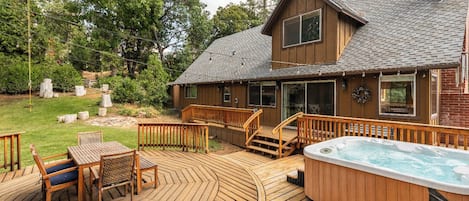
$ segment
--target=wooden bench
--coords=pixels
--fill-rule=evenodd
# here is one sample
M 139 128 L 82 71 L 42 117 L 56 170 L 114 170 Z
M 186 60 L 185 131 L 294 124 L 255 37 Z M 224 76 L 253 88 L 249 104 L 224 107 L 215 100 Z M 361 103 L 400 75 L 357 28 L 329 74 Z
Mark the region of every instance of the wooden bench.
M 155 189 L 156 187 L 157 189 L 158 181 L 158 165 L 145 158 L 139 154 L 137 154 L 136 157 L 136 166 L 137 186 L 137 194 L 141 192 L 142 188 L 145 187 L 153 185 Z M 143 183 L 143 179 L 142 176 L 143 172 L 147 171 L 151 171 L 152 169 L 154 172 L 154 179 L 151 183 L 151 181 L 147 181 L 146 183 Z

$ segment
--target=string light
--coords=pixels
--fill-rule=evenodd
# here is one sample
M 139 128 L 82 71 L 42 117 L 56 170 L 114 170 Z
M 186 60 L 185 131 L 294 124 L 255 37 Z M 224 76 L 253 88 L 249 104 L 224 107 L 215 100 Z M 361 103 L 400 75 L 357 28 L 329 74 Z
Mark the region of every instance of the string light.
M 383 77 L 383 73 L 381 71 L 379 77 Z
M 416 76 L 418 72 L 416 68 L 414 73 Z
M 321 76 L 322 74 L 321 70 L 320 72 L 319 70 L 318 75 Z
M 362 75 L 363 79 L 366 75 L 365 72 L 363 72 Z
M 342 74 L 343 77 L 347 76 L 346 75 L 345 70 Z
M 397 76 L 400 76 L 400 71 L 397 71 Z

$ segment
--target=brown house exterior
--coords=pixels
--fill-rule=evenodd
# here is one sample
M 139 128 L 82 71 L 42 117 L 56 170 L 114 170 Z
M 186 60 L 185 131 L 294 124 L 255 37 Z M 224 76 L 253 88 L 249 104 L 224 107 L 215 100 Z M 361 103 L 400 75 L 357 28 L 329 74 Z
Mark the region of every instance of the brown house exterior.
M 453 106 L 455 100 L 447 90 L 453 88 L 461 89 L 467 79 L 467 60 L 468 39 L 468 2 L 464 0 L 431 1 L 411 0 L 386 1 L 378 0 L 282 0 L 264 26 L 255 28 L 216 40 L 172 85 L 180 87 L 179 93 L 173 96 L 175 106 L 181 109 L 190 104 L 194 104 L 263 109 L 262 124 L 273 126 L 299 111 L 307 113 L 438 124 L 441 117 L 441 123 L 451 122 L 452 117 L 463 118 Z M 469 126 L 469 116 L 467 120 L 461 120 L 460 126 Z M 465 90 L 456 90 L 461 94 Z M 464 100 L 469 100 L 467 95 Z

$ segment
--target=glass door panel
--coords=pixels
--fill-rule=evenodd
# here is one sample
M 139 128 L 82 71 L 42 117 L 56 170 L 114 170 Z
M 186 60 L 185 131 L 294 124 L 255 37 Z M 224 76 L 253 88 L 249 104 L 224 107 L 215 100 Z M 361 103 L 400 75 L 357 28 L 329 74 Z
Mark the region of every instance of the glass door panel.
M 335 114 L 334 110 L 335 110 L 334 92 L 335 88 L 334 87 L 334 83 L 330 82 L 325 83 L 307 83 L 307 104 L 306 113 L 310 114 L 333 115 Z
M 305 86 L 307 86 L 303 83 L 298 83 L 300 84 L 284 84 L 283 87 L 283 97 L 282 106 L 283 104 L 282 120 L 284 120 L 298 112 L 305 112 Z

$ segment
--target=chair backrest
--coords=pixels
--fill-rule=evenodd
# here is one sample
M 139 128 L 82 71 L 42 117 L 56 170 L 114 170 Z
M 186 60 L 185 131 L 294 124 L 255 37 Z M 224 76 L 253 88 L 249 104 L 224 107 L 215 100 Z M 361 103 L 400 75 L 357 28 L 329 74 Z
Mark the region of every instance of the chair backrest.
M 134 149 L 132 151 L 115 154 L 109 155 L 102 155 L 101 158 L 99 175 L 102 188 L 103 187 L 116 184 L 128 182 L 132 180 L 133 176 L 135 161 L 135 157 L 136 153 Z
M 35 147 L 34 144 L 30 144 L 30 150 L 34 160 L 42 176 L 47 175 L 47 174 L 44 163 L 41 157 L 39 156 Z
M 103 136 L 101 131 L 91 131 L 89 132 L 80 132 L 77 134 L 78 142 L 79 145 L 86 144 L 95 143 L 99 143 L 103 142 Z

